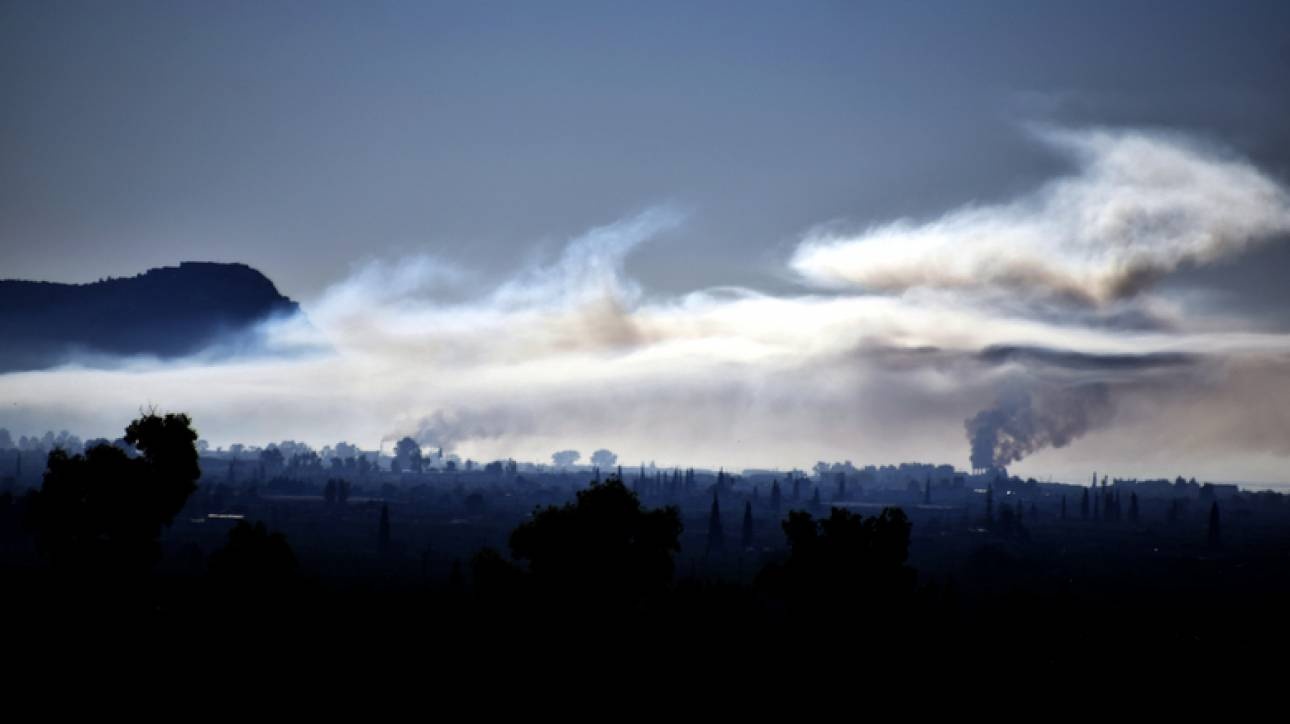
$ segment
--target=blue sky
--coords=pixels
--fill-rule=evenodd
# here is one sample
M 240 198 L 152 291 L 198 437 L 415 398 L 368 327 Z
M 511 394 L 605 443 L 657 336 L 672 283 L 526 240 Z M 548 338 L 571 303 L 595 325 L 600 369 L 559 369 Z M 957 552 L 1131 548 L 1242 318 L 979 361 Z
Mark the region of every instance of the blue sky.
M 582 230 L 667 202 L 693 211 L 687 228 L 639 253 L 630 263 L 648 286 L 675 291 L 726 283 L 783 288 L 782 262 L 803 232 L 820 223 L 874 224 L 905 216 L 926 217 L 966 202 L 1002 199 L 1053 174 L 1062 161 L 1020 131 L 1026 122 L 1180 128 L 1232 145 L 1275 173 L 1290 170 L 1290 132 L 1282 121 L 1290 107 L 1290 10 L 1282 3 L 935 3 L 645 3 L 5 2 L 0 14 L 0 241 L 6 276 L 82 281 L 188 259 L 238 260 L 261 267 L 291 295 L 308 299 L 363 259 L 424 251 L 510 274 L 525 255 L 548 252 Z

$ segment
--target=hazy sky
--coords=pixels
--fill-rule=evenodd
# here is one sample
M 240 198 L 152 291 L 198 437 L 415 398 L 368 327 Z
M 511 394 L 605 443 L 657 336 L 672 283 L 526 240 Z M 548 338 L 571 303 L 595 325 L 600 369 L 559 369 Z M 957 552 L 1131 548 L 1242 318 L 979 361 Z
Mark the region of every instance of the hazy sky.
M 1290 6 L 1280 2 L 695 3 L 57 2 L 0 2 L 0 247 L 4 276 L 86 281 L 186 259 L 243 260 L 265 271 L 290 295 L 307 300 L 364 258 L 428 251 L 474 266 L 514 267 L 530 251 L 657 204 L 675 203 L 693 212 L 686 228 L 632 257 L 631 268 L 651 288 L 685 290 L 717 284 L 782 285 L 782 260 L 806 228 L 837 219 L 863 224 L 937 213 L 966 201 L 1002 198 L 1053 173 L 1059 160 L 1017 131 L 1027 120 L 1180 128 L 1218 138 L 1276 174 L 1290 175 Z
M 338 356 L 285 369 L 272 363 L 0 376 L 8 426 L 103 426 L 147 400 L 201 412 L 214 442 L 304 438 L 320 443 L 416 431 L 480 456 L 614 445 L 621 453 L 683 463 L 808 464 L 818 456 L 880 462 L 917 458 L 968 465 L 963 419 L 1030 399 L 1042 447 L 1087 438 L 1028 460 L 1023 470 L 1074 472 L 1095 456 L 1135 473 L 1203 471 L 1230 479 L 1278 479 L 1290 453 L 1290 419 L 1279 405 L 1290 380 L 1289 315 L 1290 3 L 1124 2 L 714 3 L 0 2 L 0 276 L 83 282 L 191 259 L 249 262 L 302 302 Z M 58 393 L 83 389 L 116 391 L 92 414 Z M 617 439 L 588 439 L 616 422 L 607 409 L 631 410 Z M 252 405 L 248 389 L 282 398 Z

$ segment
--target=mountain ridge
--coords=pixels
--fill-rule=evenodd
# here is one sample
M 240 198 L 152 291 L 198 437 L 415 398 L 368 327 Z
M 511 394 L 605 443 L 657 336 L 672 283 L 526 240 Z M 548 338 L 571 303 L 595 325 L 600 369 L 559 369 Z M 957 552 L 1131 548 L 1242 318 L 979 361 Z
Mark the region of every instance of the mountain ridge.
M 251 266 L 240 263 L 185 261 L 176 266 L 155 267 L 132 277 L 109 278 L 89 283 L 63 283 L 34 280 L 2 279 L 0 287 L 0 372 L 40 369 L 99 357 L 148 356 L 171 358 L 197 353 L 226 339 L 251 332 L 258 323 L 268 319 L 297 313 L 300 305 L 280 293 L 272 281 Z

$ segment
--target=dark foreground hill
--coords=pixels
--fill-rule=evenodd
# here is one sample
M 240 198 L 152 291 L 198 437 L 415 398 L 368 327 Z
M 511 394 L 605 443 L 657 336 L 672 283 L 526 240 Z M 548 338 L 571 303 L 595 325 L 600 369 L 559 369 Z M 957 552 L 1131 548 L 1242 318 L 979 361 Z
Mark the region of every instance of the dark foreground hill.
M 0 279 L 0 372 L 45 368 L 71 361 L 91 361 L 106 356 L 146 355 L 165 358 L 187 355 L 247 335 L 260 320 L 297 312 L 298 304 L 279 293 L 274 284 L 260 272 L 243 264 L 185 262 L 176 267 L 156 268 L 134 277 L 110 279 L 88 284 L 70 284 Z

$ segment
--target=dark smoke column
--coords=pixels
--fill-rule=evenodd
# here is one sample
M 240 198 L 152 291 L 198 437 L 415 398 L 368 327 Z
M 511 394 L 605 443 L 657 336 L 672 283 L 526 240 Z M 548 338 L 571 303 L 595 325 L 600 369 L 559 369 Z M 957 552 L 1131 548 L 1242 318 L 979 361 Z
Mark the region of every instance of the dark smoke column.
M 1063 447 L 1092 429 L 1109 423 L 1112 411 L 1111 396 L 1107 384 L 1095 383 L 1051 389 L 1043 393 L 1035 404 L 1029 391 L 1013 389 L 1001 394 L 993 407 L 983 410 L 964 422 L 971 449 L 971 465 L 976 473 L 1005 466 L 1046 447 Z

